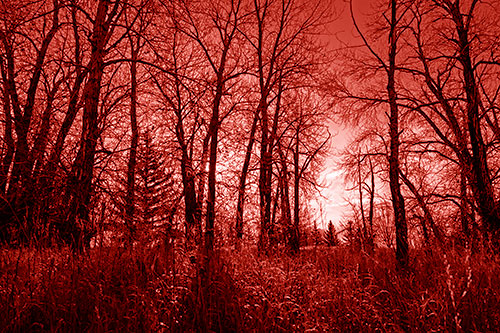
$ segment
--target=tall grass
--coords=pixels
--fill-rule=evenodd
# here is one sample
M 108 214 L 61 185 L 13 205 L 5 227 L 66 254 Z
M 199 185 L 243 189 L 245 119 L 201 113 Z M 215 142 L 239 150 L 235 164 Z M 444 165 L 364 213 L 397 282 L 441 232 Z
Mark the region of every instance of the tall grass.
M 500 257 L 482 252 L 473 253 L 465 249 L 428 252 L 413 251 L 412 270 L 403 274 L 395 270 L 393 255 L 389 250 L 380 249 L 369 255 L 353 251 L 348 248 L 310 248 L 293 257 L 283 254 L 262 257 L 250 250 L 235 252 L 228 250 L 217 252 L 207 286 L 200 282 L 201 271 L 197 261 L 190 254 L 177 250 L 176 254 L 158 249 L 139 249 L 132 251 L 118 248 L 96 248 L 78 256 L 65 248 L 40 250 L 32 249 L 2 249 L 0 265 L 0 328 L 5 331 L 19 332 L 40 331 L 121 331 L 125 332 L 216 331 L 316 332 L 333 331 L 500 331 Z

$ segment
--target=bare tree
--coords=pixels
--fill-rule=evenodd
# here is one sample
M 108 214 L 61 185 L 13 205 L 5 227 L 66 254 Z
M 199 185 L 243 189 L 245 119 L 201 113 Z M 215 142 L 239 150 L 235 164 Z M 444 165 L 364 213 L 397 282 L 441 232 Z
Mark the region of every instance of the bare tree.
M 65 221 L 62 233 L 64 239 L 74 246 L 80 249 L 88 245 L 90 241 L 89 223 L 90 200 L 92 195 L 92 183 L 97 141 L 100 133 L 98 121 L 99 115 L 98 111 L 106 51 L 106 47 L 112 32 L 111 26 L 120 15 L 120 0 L 112 3 L 108 0 L 100 0 L 94 20 L 93 29 L 91 38 L 92 50 L 88 66 L 88 77 L 82 92 L 83 110 L 83 127 L 78 152 L 69 177 L 65 194 L 67 205 L 65 213 Z
M 7 147 L 2 163 L 3 167 L 2 178 L 0 182 L 4 191 L 1 207 L 2 223 L 2 241 L 8 240 L 10 230 L 16 229 L 20 232 L 20 236 L 28 239 L 32 236 L 34 200 L 30 191 L 34 184 L 33 173 L 33 165 L 38 159 L 40 149 L 44 146 L 47 139 L 44 132 L 39 131 L 35 136 L 34 147 L 30 148 L 29 136 L 37 130 L 33 128 L 33 119 L 38 107 L 36 98 L 49 52 L 50 46 L 61 26 L 59 19 L 62 5 L 56 0 L 50 4 L 39 6 L 35 3 L 24 7 L 9 2 L 2 5 L 2 27 L 0 31 L 0 41 L 2 49 L 1 65 L 3 84 L 3 109 L 5 116 L 4 136 Z M 42 127 L 48 127 L 48 123 L 51 112 L 51 105 L 62 81 L 55 80 L 53 86 L 48 92 L 45 110 L 43 114 Z M 27 50 L 32 50 L 33 59 L 23 59 L 21 54 L 22 49 L 21 45 L 26 45 Z M 15 67 L 24 62 L 30 67 L 30 72 L 21 74 L 23 70 Z M 37 31 L 37 25 L 45 25 L 50 28 Z
M 389 169 L 389 179 L 392 202 L 395 219 L 396 239 L 396 258 L 400 269 L 405 270 L 409 264 L 408 237 L 404 198 L 401 192 L 400 180 L 400 133 L 399 120 L 400 116 L 398 99 L 398 95 L 396 89 L 396 72 L 397 70 L 396 57 L 398 49 L 398 42 L 400 38 L 402 30 L 400 26 L 400 22 L 408 10 L 408 6 L 398 2 L 395 0 L 391 0 L 389 4 L 389 13 L 387 20 L 389 32 L 388 35 L 388 55 L 386 61 L 374 50 L 358 27 L 352 11 L 352 0 L 351 3 L 351 14 L 356 28 L 363 40 L 370 53 L 374 56 L 387 75 L 387 103 L 389 107 L 389 136 L 390 140 L 389 145 L 388 159 Z M 398 14 L 398 9 L 403 8 L 402 12 Z
M 305 5 L 293 0 L 265 1 L 254 1 L 253 19 L 247 27 L 254 29 L 255 33 L 250 29 L 243 34 L 254 51 L 255 63 L 255 77 L 258 82 L 258 99 L 255 117 L 259 117 L 260 127 L 259 179 L 260 219 L 259 244 L 260 251 L 268 251 L 270 233 L 272 229 L 271 222 L 273 158 L 274 149 L 276 144 L 280 120 L 279 108 L 276 103 L 283 88 L 285 78 L 300 73 L 307 77 L 305 68 L 313 65 L 307 55 L 307 45 L 311 45 L 306 36 L 322 23 L 324 15 L 321 11 L 319 3 Z M 305 48 L 300 48 L 301 43 Z

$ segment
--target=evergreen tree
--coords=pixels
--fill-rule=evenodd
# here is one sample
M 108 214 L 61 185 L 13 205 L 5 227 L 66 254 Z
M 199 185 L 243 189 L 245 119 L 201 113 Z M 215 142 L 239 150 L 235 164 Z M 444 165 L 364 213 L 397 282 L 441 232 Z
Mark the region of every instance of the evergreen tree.
M 139 147 L 137 171 L 136 210 L 135 228 L 131 228 L 136 234 L 137 240 L 151 241 L 157 237 L 158 230 L 171 230 L 175 204 L 174 199 L 172 174 L 167 168 L 168 162 L 166 156 L 164 156 L 153 140 L 153 135 L 151 130 L 147 130 L 144 134 Z
M 141 134 L 137 150 L 137 163 L 135 173 L 135 183 L 133 196 L 125 194 L 126 179 L 121 179 L 122 187 L 114 205 L 117 213 L 123 222 L 123 239 L 131 245 L 137 242 L 147 244 L 159 239 L 164 235 L 175 235 L 173 221 L 179 197 L 175 192 L 173 184 L 173 175 L 168 157 L 164 155 L 157 143 L 153 140 L 154 134 L 153 129 L 148 128 Z M 133 209 L 126 210 L 132 203 Z M 133 216 L 126 216 L 132 212 Z
M 339 241 L 337 235 L 335 227 L 331 220 L 330 219 L 328 226 L 328 228 L 325 235 L 325 241 L 328 246 L 335 246 L 339 245 Z

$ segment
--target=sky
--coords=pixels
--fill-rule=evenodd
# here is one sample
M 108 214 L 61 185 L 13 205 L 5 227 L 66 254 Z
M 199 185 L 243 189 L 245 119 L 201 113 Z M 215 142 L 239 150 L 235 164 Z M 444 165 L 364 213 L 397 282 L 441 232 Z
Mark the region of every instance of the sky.
M 345 189 L 344 178 L 342 171 L 338 167 L 341 158 L 338 153 L 349 143 L 353 132 L 353 128 L 348 128 L 338 123 L 332 122 L 330 130 L 333 135 L 330 156 L 321 175 L 319 182 L 323 185 L 321 192 L 322 196 L 310 204 L 316 211 L 318 228 L 326 229 L 329 221 L 339 226 L 344 214 L 349 212 L 350 208 L 347 201 L 349 194 Z M 348 1 L 337 1 L 332 9 L 336 18 L 332 21 L 328 27 L 324 37 L 332 49 L 341 47 L 343 42 L 352 45 L 360 45 L 360 39 L 352 22 Z M 361 0 L 353 0 L 353 11 L 356 19 L 361 28 L 373 4 L 373 1 Z
M 339 164 L 341 160 L 340 152 L 346 147 L 350 140 L 352 131 L 336 123 L 332 123 L 330 132 L 332 133 L 332 143 L 328 158 L 323 171 L 320 176 L 319 182 L 322 186 L 320 191 L 321 195 L 310 204 L 319 216 L 316 221 L 318 228 L 326 229 L 329 221 L 336 225 L 340 225 L 343 215 L 350 210 L 347 200 L 350 194 L 346 191 L 343 172 L 339 168 Z
M 351 45 L 360 43 L 360 38 L 353 24 L 350 11 L 349 0 L 336 0 L 332 6 L 332 13 L 334 18 L 330 23 L 325 32 L 325 40 L 329 42 L 329 45 L 333 48 L 341 46 L 343 42 Z M 375 1 L 365 0 L 352 0 L 353 13 L 358 25 L 362 27 L 369 13 L 373 11 Z

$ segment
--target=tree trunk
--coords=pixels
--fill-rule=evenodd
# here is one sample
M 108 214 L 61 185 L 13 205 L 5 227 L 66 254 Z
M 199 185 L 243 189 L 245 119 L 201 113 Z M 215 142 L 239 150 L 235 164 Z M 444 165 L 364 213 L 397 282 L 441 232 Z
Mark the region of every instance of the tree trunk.
M 470 232 L 469 219 L 470 215 L 469 211 L 470 211 L 469 207 L 467 189 L 467 174 L 464 166 L 461 166 L 460 171 L 460 217 L 462 232 L 462 237 L 465 242 L 470 236 Z
M 396 11 L 396 0 L 391 0 L 391 16 L 389 41 L 390 45 L 389 56 L 388 79 L 387 89 L 389 98 L 390 112 L 389 120 L 390 134 L 389 176 L 395 222 L 396 236 L 396 258 L 399 269 L 406 270 L 409 263 L 408 239 L 407 232 L 407 225 L 405 211 L 404 199 L 402 195 L 399 180 L 400 169 L 399 162 L 399 148 L 400 144 L 399 139 L 398 111 L 397 96 L 395 88 L 395 81 L 397 42 L 396 29 L 397 22 Z
M 74 63 L 76 76 L 73 86 L 71 89 L 67 110 L 60 129 L 58 133 L 55 145 L 49 157 L 48 162 L 45 168 L 45 173 L 56 168 L 57 163 L 63 150 L 65 140 L 74 121 L 78 112 L 78 104 L 81 87 L 87 74 L 87 70 L 83 70 L 80 43 L 80 37 L 78 31 L 77 10 L 75 5 L 71 10 L 73 36 L 75 40 L 75 45 L 74 49 L 75 55 Z M 89 68 L 90 63 L 87 67 Z
M 34 228 L 32 215 L 35 199 L 33 195 L 34 181 L 32 172 L 33 168 L 33 160 L 29 146 L 30 130 L 35 109 L 36 97 L 45 59 L 51 43 L 60 26 L 59 21 L 59 12 L 60 6 L 58 0 L 53 0 L 53 6 L 51 27 L 43 37 L 40 46 L 35 46 L 36 52 L 36 58 L 32 68 L 28 86 L 25 104 L 21 107 L 16 84 L 15 53 L 13 42 L 4 32 L 0 32 L 0 38 L 4 47 L 3 55 L 6 59 L 5 67 L 2 58 L 2 77 L 4 81 L 4 107 L 6 119 L 6 131 L 12 132 L 12 122 L 15 130 L 15 143 L 13 136 L 5 138 L 14 142 L 14 154 L 10 156 L 9 147 L 3 165 L 7 168 L 7 161 L 9 166 L 4 180 L 2 186 L 5 191 L 5 201 L 0 206 L 1 218 L 5 223 L 15 225 L 19 232 L 19 241 L 24 242 L 29 241 L 33 234 Z M 34 145 L 39 144 L 38 137 L 34 135 Z M 14 113 L 14 118 L 10 116 L 11 105 Z M 12 143 L 7 142 L 8 146 Z
M 11 111 L 9 91 L 7 80 L 7 76 L 3 59 L 2 58 L 0 62 L 3 84 L 3 108 L 5 120 L 4 131 L 4 141 L 6 146 L 6 150 L 2 160 L 1 168 L 0 181 L 0 190 L 3 196 L 5 196 L 7 188 L 9 170 L 13 159 L 15 147 L 13 136 L 12 121 L 13 121 Z
M 260 161 L 259 191 L 260 201 L 260 227 L 258 247 L 259 252 L 267 252 L 269 244 L 268 233 L 269 225 L 270 221 L 271 191 L 268 180 L 270 178 L 271 166 L 271 156 L 268 138 L 269 134 L 268 115 L 268 109 L 267 102 L 262 99 L 260 103 L 257 111 L 261 116 L 261 138 Z
M 298 124 L 295 140 L 295 145 L 293 153 L 294 167 L 294 211 L 293 224 L 291 228 L 290 248 L 291 252 L 297 254 L 300 250 L 300 232 L 299 228 L 300 216 L 300 204 L 299 195 L 300 179 L 299 156 L 299 130 L 300 126 Z
M 368 241 L 368 233 L 366 219 L 364 210 L 363 195 L 363 184 L 361 172 L 361 159 L 360 152 L 357 157 L 357 162 L 358 184 L 358 191 L 360 207 L 362 225 L 363 229 L 362 238 L 362 245 L 363 249 L 365 249 Z
M 472 186 L 476 189 L 475 194 L 479 212 L 482 218 L 486 230 L 495 236 L 500 229 L 500 209 L 496 203 L 490 174 L 487 162 L 487 149 L 482 136 L 479 111 L 481 103 L 479 90 L 476 81 L 470 53 L 469 24 L 464 22 L 464 15 L 461 14 L 458 0 L 453 3 L 450 3 L 448 9 L 454 22 L 458 36 L 457 44 L 459 48 L 459 54 L 458 59 L 462 65 L 463 79 L 464 77 L 467 108 L 467 123 L 472 151 L 472 171 L 475 177 Z
M 440 229 L 436 224 L 434 220 L 427 204 L 422 196 L 413 184 L 404 173 L 400 169 L 400 176 L 404 183 L 412 193 L 415 197 L 420 208 L 424 214 L 423 219 L 423 227 L 425 231 L 428 224 L 430 226 L 439 245 L 442 246 L 444 243 L 444 238 Z
M 38 52 L 33 71 L 26 94 L 26 101 L 22 115 L 20 114 L 21 110 L 18 109 L 19 116 L 14 117 L 15 128 L 17 140 L 16 141 L 16 153 L 14 157 L 14 162 L 11 173 L 11 179 L 13 184 L 18 185 L 16 190 L 15 186 L 10 188 L 18 193 L 11 192 L 10 194 L 20 197 L 24 196 L 27 189 L 32 187 L 32 166 L 29 162 L 31 161 L 28 140 L 28 136 L 31 125 L 33 113 L 35 106 L 36 95 L 46 55 L 49 49 L 50 44 L 59 27 L 59 5 L 58 1 L 54 1 L 54 9 L 52 22 L 52 26 L 48 33 L 44 38 Z M 12 63 L 9 67 L 9 77 L 11 93 L 16 94 L 14 100 L 17 100 L 17 94 L 14 79 L 14 60 L 12 51 L 9 58 Z M 18 106 L 19 101 L 15 101 Z
M 371 158 L 369 156 L 370 174 L 370 179 L 369 206 L 368 222 L 369 224 L 368 247 L 368 251 L 369 253 L 373 253 L 374 249 L 374 237 L 373 226 L 374 208 L 375 186 L 375 181 L 374 170 Z
M 88 246 L 91 237 L 92 227 L 89 220 L 90 204 L 92 193 L 92 186 L 94 163 L 97 141 L 99 137 L 98 109 L 104 65 L 104 59 L 110 24 L 117 12 L 120 1 L 116 1 L 112 10 L 108 15 L 109 0 L 99 0 L 98 7 L 91 39 L 93 47 L 89 64 L 89 75 L 83 91 L 82 99 L 84 104 L 83 113 L 83 126 L 79 150 L 67 183 L 66 197 L 68 202 L 63 229 L 62 237 L 73 247 L 80 250 Z
M 130 75 L 131 81 L 130 104 L 131 141 L 127 169 L 127 176 L 125 210 L 125 222 L 129 232 L 128 239 L 130 248 L 132 248 L 135 236 L 136 236 L 135 215 L 135 185 L 136 175 L 137 153 L 139 134 L 137 119 L 137 67 L 138 49 L 136 49 L 132 39 L 130 39 L 131 53 Z
M 289 174 L 288 170 L 287 161 L 282 149 L 281 145 L 279 143 L 278 147 L 278 151 L 280 159 L 281 169 L 279 181 L 280 191 L 280 201 L 281 205 L 280 209 L 281 213 L 281 223 L 286 233 L 287 242 L 289 243 L 291 237 L 292 227 L 291 210 L 289 190 Z
M 238 189 L 238 196 L 236 218 L 235 231 L 236 237 L 235 244 L 237 249 L 240 249 L 241 243 L 243 236 L 243 224 L 244 206 L 245 196 L 246 180 L 250 163 L 252 153 L 253 149 L 253 145 L 255 140 L 255 134 L 257 127 L 259 116 L 258 111 L 254 115 L 249 137 L 249 141 L 247 145 L 245 157 L 240 177 Z

